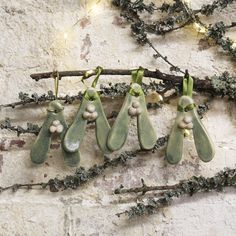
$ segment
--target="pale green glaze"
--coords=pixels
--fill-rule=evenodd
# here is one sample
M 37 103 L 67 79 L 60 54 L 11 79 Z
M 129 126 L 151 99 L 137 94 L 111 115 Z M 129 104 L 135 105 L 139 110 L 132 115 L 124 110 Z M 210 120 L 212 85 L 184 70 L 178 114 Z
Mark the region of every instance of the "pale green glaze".
M 183 113 L 181 112 L 177 112 L 177 117 L 174 125 L 169 136 L 168 141 L 166 152 L 166 160 L 171 164 L 176 164 L 180 161 L 182 157 L 183 147 L 183 140 L 184 136 L 183 133 L 183 129 L 179 128 L 178 125 L 179 120 L 183 119 Z
M 97 99 L 92 103 L 94 104 L 96 108 L 96 112 L 98 113 L 98 116 L 96 120 L 96 135 L 97 143 L 100 149 L 105 153 L 109 153 L 110 151 L 107 146 L 107 138 L 110 131 L 110 126 L 107 119 L 102 106 L 101 101 L 98 94 L 97 95 Z
M 179 121 L 183 120 L 184 116 L 192 117 L 193 128 L 193 132 L 194 140 L 197 152 L 199 157 L 202 161 L 207 162 L 211 160 L 214 156 L 215 152 L 213 143 L 199 117 L 195 108 L 192 109 L 186 112 L 182 112 L 178 111 L 176 120 L 173 128 L 169 137 L 166 152 L 166 158 L 169 163 L 174 164 L 178 163 L 182 157 L 183 140 L 184 134 L 184 129 L 178 127 Z M 185 108 L 194 103 L 190 96 L 182 96 L 179 101 L 178 105 L 183 108 Z M 190 87 L 192 86 L 190 82 Z
M 197 152 L 200 159 L 205 162 L 208 162 L 212 160 L 215 154 L 214 145 L 206 129 L 198 116 L 196 109 L 195 109 L 191 111 L 193 119 L 193 132 L 194 140 Z
M 63 157 L 64 155 L 64 160 L 66 164 L 67 165 L 71 167 L 75 167 L 78 166 L 78 165 L 80 161 L 80 153 L 81 152 L 77 151 L 73 153 L 66 152 L 66 151 L 62 149 Z
M 108 136 L 107 143 L 108 148 L 113 151 L 118 150 L 123 146 L 127 138 L 129 128 L 130 120 L 131 119 L 128 113 L 128 110 L 132 103 L 133 96 L 129 93 L 127 93 L 124 102 L 120 111 L 112 127 Z
M 138 132 L 138 136 L 141 148 L 147 150 L 148 150 L 152 149 L 155 145 L 157 138 L 155 130 L 149 118 L 144 94 L 141 94 L 139 97 L 140 107 L 142 110 L 141 114 L 139 116 L 138 114 L 137 122 Z
M 31 153 L 30 154 L 32 162 L 39 164 L 43 163 L 46 160 L 47 156 L 47 151 L 48 153 L 50 147 L 52 134 L 51 134 L 49 130 L 51 125 L 54 120 L 59 120 L 60 122 L 63 126 L 63 131 L 60 135 L 61 140 L 63 140 L 65 134 L 68 127 L 65 120 L 63 112 L 63 108 L 61 104 L 57 100 L 55 101 L 51 101 L 49 105 L 46 119 L 43 124 L 39 134 L 34 144 L 31 149 Z M 63 155 L 66 163 L 70 166 L 77 166 L 80 160 L 80 156 L 79 152 L 72 153 L 68 153 L 63 151 Z
M 62 147 L 62 151 L 65 163 L 69 166 L 71 167 L 75 167 L 79 164 L 80 160 L 80 155 L 79 151 L 71 152 L 66 152 Z M 63 112 L 59 113 L 56 120 L 59 120 L 63 126 L 64 127 L 63 131 L 60 135 L 60 137 L 63 144 L 64 137 L 68 128 L 68 126 L 65 120 L 63 113 L 61 113 Z
M 82 118 L 83 114 L 86 108 L 89 103 L 89 100 L 88 100 L 84 97 L 81 103 L 77 114 L 73 122 L 67 131 L 64 138 L 63 143 L 63 149 L 68 152 L 74 152 L 78 150 L 79 150 L 80 144 L 82 143 L 85 133 L 87 122 L 88 121 Z
M 63 147 L 65 151 L 69 152 L 73 152 L 79 149 L 84 137 L 87 123 L 87 120 L 83 118 L 83 113 L 85 112 L 86 108 L 89 104 L 93 104 L 98 115 L 95 122 L 96 124 L 96 137 L 99 148 L 105 153 L 106 153 L 110 152 L 106 145 L 108 134 L 110 130 L 110 126 L 108 122 L 102 106 L 100 98 L 98 92 L 93 88 L 89 88 L 85 93 L 83 99 L 76 117 L 74 121 L 70 127 L 69 128 L 65 136 L 63 143 Z
M 47 153 L 49 150 L 51 142 L 51 138 L 52 134 L 50 133 L 49 129 L 53 121 L 55 120 L 56 114 L 52 112 L 48 112 L 47 115 L 46 119 L 43 124 L 37 137 L 35 142 L 31 148 L 30 156 L 32 161 L 33 162 L 37 164 L 41 164 L 45 161 L 47 157 Z

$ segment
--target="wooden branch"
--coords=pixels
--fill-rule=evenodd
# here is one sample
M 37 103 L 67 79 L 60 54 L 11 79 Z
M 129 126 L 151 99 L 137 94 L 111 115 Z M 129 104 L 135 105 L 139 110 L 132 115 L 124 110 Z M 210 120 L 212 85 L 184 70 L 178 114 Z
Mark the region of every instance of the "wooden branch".
M 164 73 L 158 70 L 153 71 L 146 69 L 145 68 L 144 75 L 146 77 L 147 77 L 164 80 L 167 81 L 175 80 L 182 81 L 182 76 L 178 76 Z M 58 72 L 60 78 L 65 77 L 73 77 L 84 76 L 86 72 L 90 71 L 89 72 L 89 75 L 85 77 L 88 78 L 95 75 L 96 75 L 96 71 L 95 69 L 93 70 L 86 70 L 66 71 L 60 71 Z M 132 71 L 136 69 L 103 69 L 101 75 L 131 75 Z M 57 75 L 57 71 L 53 71 L 51 72 L 46 72 L 42 73 L 30 74 L 31 78 L 37 81 L 44 79 L 51 78 L 55 77 Z
M 134 193 L 143 192 L 143 194 L 148 191 L 161 190 L 165 190 L 159 193 L 161 197 L 155 198 L 157 197 L 150 197 L 146 203 L 137 203 L 136 206 L 133 206 L 129 209 L 123 212 L 115 214 L 119 217 L 124 214 L 128 215 L 130 217 L 140 216 L 153 214 L 157 212 L 160 208 L 165 207 L 170 205 L 175 198 L 179 198 L 184 195 L 188 195 L 191 196 L 199 192 L 221 191 L 227 187 L 231 187 L 236 188 L 236 169 L 230 169 L 228 168 L 219 172 L 214 176 L 209 178 L 201 176 L 197 177 L 198 176 L 193 176 L 189 179 L 180 181 L 179 183 L 172 186 L 156 186 L 148 187 L 143 181 L 143 186 L 138 188 L 125 189 L 121 188 L 117 189 L 115 193 L 117 194 L 122 193 L 129 193 L 133 192 Z
M 125 188 L 124 188 L 122 184 L 120 187 L 114 190 L 114 193 L 117 194 L 135 193 L 139 193 L 141 192 L 143 196 L 146 192 L 153 191 L 159 191 L 175 189 L 178 185 L 177 184 L 173 185 L 157 186 L 147 186 L 144 181 L 145 180 L 141 179 L 142 185 L 141 187 Z
M 147 77 L 160 80 L 165 84 L 170 84 L 174 86 L 178 85 L 182 83 L 183 78 L 182 76 L 164 73 L 157 69 L 157 70 L 153 71 L 146 69 L 145 69 L 144 73 L 144 77 Z M 195 82 L 194 86 L 197 91 L 208 92 L 213 92 L 214 90 L 211 84 L 211 80 L 207 77 L 204 79 L 200 79 L 196 77 L 193 77 Z M 87 79 L 92 76 L 96 74 L 96 70 L 78 70 L 74 71 L 58 71 L 60 79 L 64 77 L 74 77 L 83 76 L 86 74 L 85 73 L 89 71 L 89 75 L 85 77 Z M 126 76 L 131 75 L 132 69 L 103 69 L 101 75 L 122 75 L 120 76 L 128 75 Z M 45 72 L 41 73 L 31 74 L 31 78 L 37 81 L 44 79 L 52 78 L 56 76 L 57 72 L 55 71 L 51 71 L 53 72 Z

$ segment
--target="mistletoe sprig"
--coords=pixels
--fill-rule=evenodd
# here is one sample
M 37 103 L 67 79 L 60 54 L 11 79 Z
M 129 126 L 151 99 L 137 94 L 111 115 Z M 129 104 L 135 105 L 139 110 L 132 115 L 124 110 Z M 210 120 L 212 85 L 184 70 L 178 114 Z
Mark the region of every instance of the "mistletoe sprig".
M 210 178 L 206 178 L 202 176 L 194 176 L 187 180 L 180 181 L 179 183 L 171 186 L 147 186 L 142 180 L 142 186 L 137 188 L 125 189 L 122 186 L 115 190 L 115 194 L 130 193 L 137 193 L 142 192 L 140 193 L 144 194 L 149 191 L 159 191 L 166 190 L 158 193 L 161 197 L 157 198 L 153 197 L 149 198 L 146 203 L 136 203 L 138 204 L 125 211 L 117 214 L 118 218 L 119 217 L 124 214 L 128 216 L 129 218 L 157 213 L 161 208 L 168 206 L 172 203 L 174 199 L 182 196 L 187 195 L 191 196 L 197 193 L 202 192 L 223 191 L 224 188 L 229 187 L 236 187 L 236 169 L 225 169 L 227 170 L 221 171 L 214 176 Z
M 11 189 L 14 192 L 20 189 L 31 189 L 37 187 L 40 189 L 49 189 L 49 191 L 54 192 L 62 191 L 68 189 L 77 189 L 81 186 L 93 179 L 97 177 L 102 175 L 106 169 L 113 168 L 121 165 L 125 165 L 128 161 L 137 157 L 137 155 L 143 152 L 143 150 L 138 149 L 133 151 L 125 151 L 121 153 L 117 158 L 111 159 L 106 156 L 104 158 L 104 163 L 100 165 L 95 165 L 87 170 L 81 166 L 76 170 L 74 175 L 69 175 L 62 179 L 56 178 L 51 179 L 47 182 L 33 183 L 19 184 L 15 184 L 10 186 L 4 187 L 0 187 L 0 192 L 6 191 Z M 158 138 L 156 142 L 155 147 L 150 152 L 154 152 L 162 147 L 166 144 L 169 137 L 166 136 Z

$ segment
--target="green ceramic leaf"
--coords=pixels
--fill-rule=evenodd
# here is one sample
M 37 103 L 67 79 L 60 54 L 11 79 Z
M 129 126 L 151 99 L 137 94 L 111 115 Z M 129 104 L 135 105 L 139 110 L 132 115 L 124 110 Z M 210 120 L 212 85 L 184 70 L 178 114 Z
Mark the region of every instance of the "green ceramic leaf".
M 82 115 L 86 108 L 89 102 L 85 97 L 84 97 L 82 101 L 78 112 L 73 122 L 67 131 L 64 138 L 63 143 L 63 149 L 67 152 L 74 152 L 78 151 L 84 137 L 87 123 L 87 120 L 83 119 Z
M 75 167 L 79 164 L 80 160 L 80 155 L 79 151 L 71 152 L 66 152 L 62 147 L 62 151 L 64 158 L 64 160 L 67 165 L 71 167 Z M 63 131 L 60 135 L 60 137 L 63 143 L 64 137 L 68 128 L 67 122 L 65 121 L 64 114 L 62 112 L 57 115 L 56 119 L 60 121 L 60 122 L 63 126 L 64 127 Z
M 206 129 L 198 116 L 196 109 L 195 109 L 191 111 L 191 112 L 193 119 L 193 132 L 194 140 L 197 152 L 200 159 L 205 162 L 208 162 L 212 160 L 215 154 L 214 145 Z
M 47 157 L 47 153 L 49 150 L 51 142 L 51 138 L 52 134 L 50 132 L 50 127 L 55 120 L 59 120 L 62 126 L 63 126 L 63 130 L 61 134 L 59 135 L 62 141 L 64 137 L 68 128 L 68 126 L 65 120 L 63 111 L 63 107 L 60 103 L 60 102 L 56 100 L 51 102 L 50 102 L 49 106 L 47 110 L 48 110 L 46 119 L 43 124 L 39 134 L 34 144 L 31 149 L 31 159 L 34 163 L 39 164 L 43 163 Z M 65 159 L 65 162 L 70 166 L 75 166 L 79 163 L 80 157 L 79 152 L 69 153 L 68 153 L 63 150 L 63 154 Z
M 98 113 L 98 116 L 96 120 L 96 137 L 99 148 L 105 153 L 109 153 L 110 151 L 107 146 L 107 138 L 110 131 L 110 126 L 107 119 L 103 109 L 99 95 L 97 95 L 97 97 L 95 101 L 92 103 L 94 104 L 96 108 L 96 112 Z
M 78 166 L 78 165 L 80 161 L 80 153 L 81 152 L 77 151 L 73 153 L 66 152 L 66 151 L 62 149 L 63 157 L 64 155 L 64 160 L 66 164 L 67 165 L 71 167 L 75 167 Z
M 43 124 L 41 129 L 38 135 L 36 140 L 31 149 L 30 155 L 32 162 L 36 163 L 37 164 L 41 164 L 45 161 L 47 157 L 47 153 L 50 147 L 51 141 L 51 135 L 52 135 L 49 130 L 50 127 L 53 121 L 54 119 L 55 121 L 55 113 L 51 112 L 48 112 L 46 119 Z
M 180 161 L 182 157 L 183 147 L 183 137 L 184 139 L 183 131 L 182 129 L 178 127 L 178 123 L 183 117 L 183 113 L 179 112 L 177 112 L 177 117 L 174 125 L 169 136 L 168 141 L 166 152 L 166 160 L 171 164 L 176 164 Z
M 137 120 L 138 132 L 138 136 L 140 144 L 142 149 L 146 149 L 147 150 L 152 149 L 155 145 L 157 138 L 156 133 L 149 118 L 144 94 L 143 94 L 139 96 L 140 107 L 142 110 L 141 114 L 138 116 Z
M 57 114 L 62 112 L 63 110 L 63 106 L 56 100 L 51 102 L 50 101 L 47 111 L 47 116 L 45 121 L 44 122 L 37 138 L 31 149 L 30 155 L 31 157 L 32 162 L 39 164 L 43 163 L 47 157 L 47 153 L 50 147 L 51 141 L 51 134 L 49 130 L 52 123 L 56 118 Z
M 127 93 L 124 102 L 120 111 L 112 127 L 108 136 L 107 145 L 109 149 L 113 151 L 118 150 L 123 146 L 127 138 L 129 127 L 130 119 L 131 119 L 128 113 L 128 110 L 132 103 L 132 100 L 133 96 L 129 93 Z

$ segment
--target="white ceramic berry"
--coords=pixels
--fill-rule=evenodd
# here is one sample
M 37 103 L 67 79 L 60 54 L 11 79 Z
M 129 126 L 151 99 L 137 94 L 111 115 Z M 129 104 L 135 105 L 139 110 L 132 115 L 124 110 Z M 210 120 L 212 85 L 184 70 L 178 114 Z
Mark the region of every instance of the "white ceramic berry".
M 96 109 L 94 105 L 92 104 L 88 104 L 86 108 L 86 111 L 90 113 L 96 112 L 95 111 Z
M 98 115 L 98 113 L 96 111 L 90 114 L 90 119 L 93 120 L 97 119 Z
M 136 111 L 136 115 L 140 115 L 142 111 L 141 108 L 137 108 Z
M 130 107 L 128 111 L 128 114 L 132 117 L 137 115 L 137 109 L 132 107 Z
M 192 118 L 190 116 L 186 116 L 185 118 L 184 116 L 184 122 L 188 124 L 192 122 Z
M 132 107 L 135 108 L 139 108 L 140 107 L 140 103 L 137 101 L 135 101 L 132 103 Z
M 50 127 L 50 131 L 51 133 L 55 133 L 57 129 L 57 127 L 53 125 L 51 126 Z
M 188 123 L 190 124 L 187 124 L 186 128 L 189 129 L 193 129 L 193 123 Z
M 55 126 L 57 126 L 61 124 L 59 120 L 54 120 L 52 124 Z
M 179 122 L 178 126 L 183 129 L 187 128 L 186 127 L 186 124 L 187 123 L 183 122 L 183 120 Z
M 57 133 L 62 133 L 64 128 L 63 125 L 59 124 L 56 128 Z
M 90 117 L 91 115 L 92 114 L 86 111 L 82 113 L 84 114 L 82 115 L 85 120 L 88 120 Z

